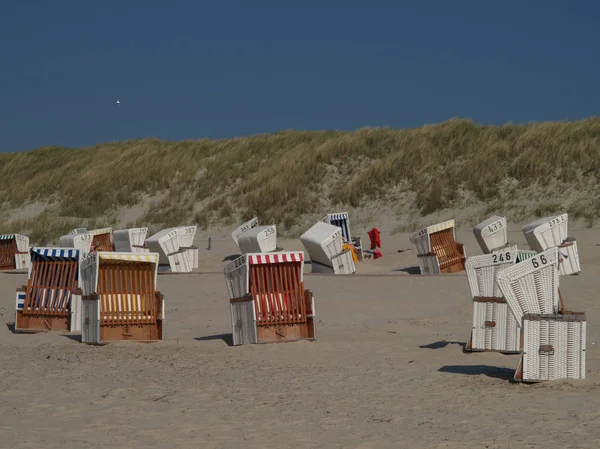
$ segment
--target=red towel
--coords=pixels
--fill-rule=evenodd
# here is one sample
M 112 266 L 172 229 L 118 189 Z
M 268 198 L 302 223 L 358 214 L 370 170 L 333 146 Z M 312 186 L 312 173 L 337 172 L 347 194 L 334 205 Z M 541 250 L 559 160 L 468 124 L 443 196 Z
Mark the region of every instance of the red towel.
M 370 249 L 373 250 L 377 248 L 381 248 L 380 231 L 376 228 L 374 228 L 368 232 L 368 235 L 370 239 L 371 244 Z

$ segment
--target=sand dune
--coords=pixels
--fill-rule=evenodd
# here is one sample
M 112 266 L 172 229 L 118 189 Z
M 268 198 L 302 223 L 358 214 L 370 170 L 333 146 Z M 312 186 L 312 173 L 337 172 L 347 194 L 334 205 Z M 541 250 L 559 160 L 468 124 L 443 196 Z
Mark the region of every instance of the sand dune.
M 159 276 L 159 289 L 165 294 L 167 310 L 166 341 L 152 344 L 119 343 L 96 347 L 79 344 L 78 337 L 58 334 L 14 335 L 7 326 L 14 321 L 14 289 L 27 281 L 24 274 L 0 274 L 0 315 L 7 325 L 0 328 L 0 429 L 3 447 L 20 448 L 297 448 L 507 448 L 597 448 L 599 439 L 600 359 L 596 343 L 600 344 L 600 313 L 597 298 L 600 261 L 598 230 L 574 230 L 571 234 L 577 238 L 583 272 L 578 276 L 561 278 L 561 288 L 567 307 L 588 313 L 587 380 L 529 385 L 509 383 L 519 358 L 495 353 L 464 354 L 461 349 L 470 334 L 472 308 L 465 273 L 434 278 L 413 275 L 416 257 L 409 247 L 407 235 L 382 236 L 384 259 L 359 263 L 357 276 L 339 277 L 306 274 L 305 284 L 315 293 L 318 341 L 229 347 L 231 324 L 221 261 L 237 250 L 225 234 L 214 239 L 211 251 L 202 250 L 200 268 L 196 274 Z M 481 253 L 469 229 L 458 234 L 470 255 Z M 282 241 L 285 249 L 303 249 L 299 241 Z M 524 246 L 521 232 L 511 232 L 510 239 Z M 199 234 L 198 246 L 204 249 L 206 234 Z

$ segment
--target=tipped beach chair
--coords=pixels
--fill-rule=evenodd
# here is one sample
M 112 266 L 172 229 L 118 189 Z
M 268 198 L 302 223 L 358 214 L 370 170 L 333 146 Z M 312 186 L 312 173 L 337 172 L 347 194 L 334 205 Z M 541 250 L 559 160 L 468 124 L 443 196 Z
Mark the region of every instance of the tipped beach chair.
M 568 237 L 568 213 L 559 215 L 542 218 L 526 225 L 522 229 L 529 246 L 534 251 L 541 252 L 553 247 L 558 247 L 560 256 L 559 271 L 561 275 L 569 275 L 581 272 L 581 270 L 576 239 Z
M 79 250 L 79 256 L 80 260 L 86 257 L 90 251 L 93 238 L 92 234 L 83 233 L 75 234 L 71 233 L 60 237 L 59 242 L 59 246 L 62 248 L 73 248 Z
M 243 233 L 249 230 L 258 226 L 259 222 L 257 217 L 254 217 L 248 221 L 244 223 L 234 230 L 231 234 L 233 240 L 234 240 L 237 246 L 238 243 L 238 237 Z
M 532 382 L 563 379 L 585 379 L 586 351 L 586 318 L 584 313 L 566 311 L 559 289 L 559 253 L 557 247 L 553 247 L 501 272 L 498 277 L 498 283 L 514 316 L 522 332 L 522 354 L 514 377 L 515 381 Z
M 180 245 L 180 235 L 181 231 L 179 227 L 175 227 L 162 230 L 147 239 L 146 244 L 150 251 L 159 254 L 159 263 L 162 268 L 167 268 L 170 272 L 182 273 L 191 272 L 192 270 L 189 257 L 186 249 L 182 249 Z
M 149 252 L 149 248 L 146 246 L 145 242 L 148 230 L 147 226 L 146 227 L 132 228 L 121 230 L 114 230 L 113 235 L 114 247 L 116 252 L 121 252 L 144 253 Z
M 196 224 L 191 226 L 183 226 L 178 228 L 180 249 L 181 250 L 185 251 L 188 258 L 191 270 L 198 268 L 199 256 L 199 252 L 198 248 L 194 244 L 194 240 L 197 230 Z
M 342 212 L 340 213 L 330 213 L 321 219 L 322 222 L 336 226 L 340 228 L 342 232 L 342 239 L 345 244 L 353 244 L 358 261 L 363 261 L 364 259 L 361 237 L 353 237 L 350 230 L 350 221 L 348 212 Z
M 238 246 L 242 255 L 249 253 L 265 253 L 277 251 L 277 236 L 276 225 L 268 225 L 266 226 L 257 226 L 244 232 L 238 236 Z
M 29 272 L 27 285 L 17 289 L 15 325 L 15 331 L 20 332 L 65 331 L 80 331 L 82 322 L 81 311 L 81 291 L 79 287 L 79 250 L 70 248 L 47 248 L 33 247 L 31 251 L 31 266 Z
M 314 319 L 315 313 L 313 293 L 304 288 L 303 277 L 304 252 L 282 252 L 265 254 L 246 254 L 226 264 L 224 269 L 231 309 L 233 345 L 256 343 L 285 342 L 305 339 L 314 340 L 316 336 Z
M 101 251 L 105 252 L 110 251 L 115 251 L 112 227 L 97 229 L 88 231 L 88 234 L 92 235 L 92 248 L 97 251 Z
M 448 221 L 433 225 L 411 234 L 409 238 L 413 248 L 417 254 L 420 270 L 422 275 L 429 275 L 459 272 L 465 270 L 466 252 L 463 244 L 455 240 L 455 223 L 453 219 Z
M 29 237 L 17 234 L 7 234 L 3 235 L 0 235 L 0 270 L 29 269 L 30 265 L 29 244 Z
M 516 250 L 517 246 L 508 244 L 508 239 L 507 222 L 505 217 L 495 215 L 478 224 L 473 228 L 473 232 L 484 254 L 488 254 L 494 252 L 502 252 Z
M 470 337 L 465 347 L 465 351 L 469 352 L 480 351 L 494 351 L 504 353 L 520 353 L 520 333 L 518 323 L 508 306 L 498 285 L 497 279 L 501 271 L 514 265 L 517 261 L 517 251 L 505 251 L 505 252 L 469 257 L 466 262 L 466 270 L 473 301 L 473 324 Z
M 113 341 L 150 341 L 163 340 L 163 322 L 165 315 L 163 295 L 157 290 L 157 279 L 159 255 L 155 253 L 138 254 L 115 252 L 97 252 L 89 255 L 82 262 L 82 288 L 83 292 L 82 303 L 82 343 L 97 344 Z
M 342 232 L 340 227 L 319 221 L 303 234 L 300 239 L 310 258 L 312 266 L 312 272 L 319 273 L 352 274 L 356 272 L 353 254 L 351 250 L 344 248 L 342 237 Z

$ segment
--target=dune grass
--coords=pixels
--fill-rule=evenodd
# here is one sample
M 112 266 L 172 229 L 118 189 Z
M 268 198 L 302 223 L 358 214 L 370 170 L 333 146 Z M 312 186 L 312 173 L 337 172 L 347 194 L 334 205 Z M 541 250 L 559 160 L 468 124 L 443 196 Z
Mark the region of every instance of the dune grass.
M 360 208 L 374 201 L 394 202 L 388 193 L 399 185 L 416 194 L 413 207 L 422 216 L 439 210 L 464 207 L 465 192 L 474 201 L 490 204 L 488 208 L 506 213 L 525 207 L 520 214 L 534 216 L 562 209 L 593 222 L 600 209 L 597 182 L 600 166 L 600 118 L 591 118 L 583 121 L 537 123 L 522 125 L 486 126 L 460 119 L 414 129 L 365 128 L 352 132 L 324 131 L 318 132 L 284 131 L 273 134 L 222 140 L 203 139 L 174 142 L 153 138 L 104 144 L 87 148 L 72 149 L 51 147 L 20 153 L 0 154 L 0 205 L 6 216 L 0 229 L 27 230 L 43 240 L 55 233 L 91 220 L 103 220 L 117 209 L 138 204 L 143 195 L 161 194 L 161 200 L 152 203 L 142 220 L 148 225 L 163 226 L 194 222 L 204 227 L 237 221 L 257 214 L 263 222 L 274 222 L 283 228 L 291 228 L 301 217 L 319 214 L 332 207 Z M 32 202 L 47 203 L 45 216 L 34 220 L 11 221 L 6 212 Z M 524 207 L 516 202 L 517 197 L 528 198 L 534 188 L 544 200 Z M 573 201 L 573 193 L 562 192 L 558 185 L 574 189 L 581 194 Z M 552 198 L 543 193 L 546 188 L 554 192 Z

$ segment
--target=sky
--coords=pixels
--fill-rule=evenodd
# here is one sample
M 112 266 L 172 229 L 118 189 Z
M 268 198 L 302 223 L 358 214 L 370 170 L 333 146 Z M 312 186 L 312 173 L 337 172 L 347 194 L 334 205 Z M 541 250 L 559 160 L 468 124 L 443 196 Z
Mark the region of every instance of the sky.
M 484 124 L 522 123 L 551 120 L 575 120 L 600 114 L 600 1 L 506 0 L 502 2 L 447 0 L 298 1 L 104 0 L 96 2 L 76 0 L 0 0 L 0 152 L 15 152 L 43 146 L 83 147 L 110 141 L 149 137 L 177 140 L 193 138 L 223 138 L 273 132 L 284 129 L 313 130 L 331 129 L 352 130 L 365 126 L 416 127 L 461 116 Z

